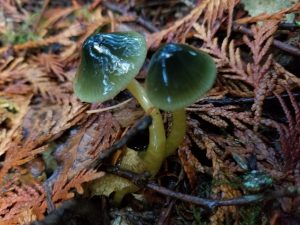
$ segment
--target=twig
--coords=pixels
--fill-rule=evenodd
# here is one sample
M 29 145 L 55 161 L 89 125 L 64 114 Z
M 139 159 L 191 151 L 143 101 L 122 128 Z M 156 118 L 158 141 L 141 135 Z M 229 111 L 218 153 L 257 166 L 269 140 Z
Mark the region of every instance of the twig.
M 53 188 L 54 185 L 58 178 L 60 174 L 63 169 L 63 167 L 62 166 L 58 166 L 58 167 L 46 181 L 44 181 L 43 186 L 46 194 L 47 210 L 48 213 L 53 212 L 56 208 L 52 200 Z
M 176 202 L 176 199 L 171 199 L 173 200 L 168 201 L 168 207 L 162 210 L 161 213 L 160 217 L 156 224 L 157 225 L 163 225 L 167 224 L 167 222 L 171 213 L 172 209 L 174 206 Z
M 122 170 L 114 166 L 110 166 L 103 169 L 106 171 L 122 177 L 128 179 L 138 186 L 150 189 L 155 191 L 161 194 L 174 198 L 203 207 L 208 209 L 213 210 L 217 207 L 224 206 L 241 205 L 245 205 L 253 203 L 261 202 L 267 200 L 274 199 L 282 197 L 294 197 L 300 195 L 300 187 L 291 187 L 277 191 L 267 192 L 258 194 L 246 195 L 239 197 L 230 199 L 222 200 L 201 198 L 199 197 L 177 192 L 171 190 L 148 181 L 148 177 L 146 173 L 142 174 L 139 174 L 128 171 Z
M 234 105 L 245 104 L 253 104 L 255 100 L 254 98 L 237 98 L 225 97 L 221 99 L 209 99 L 201 100 L 197 103 L 202 104 L 213 104 L 216 106 Z M 278 100 L 277 99 L 275 96 L 269 96 L 265 98 L 265 102 Z M 298 101 L 300 97 L 300 93 L 293 93 L 293 95 Z M 289 98 L 288 94 L 286 93 L 282 94 L 280 96 L 285 99 L 285 98 Z M 186 109 L 189 111 L 194 111 L 195 108 L 190 107 Z
M 128 141 L 139 132 L 145 129 L 151 125 L 152 121 L 152 120 L 151 116 L 145 116 L 136 123 L 133 127 L 129 129 L 125 135 L 119 140 L 116 142 L 110 147 L 102 152 L 99 158 L 96 159 L 91 165 L 92 168 L 98 167 L 101 162 L 105 159 L 112 155 L 113 153 L 122 147 L 125 146 Z
M 273 40 L 273 45 L 278 48 L 292 55 L 300 57 L 300 49 L 296 47 L 292 46 L 288 44 L 277 40 Z M 252 37 L 253 35 L 251 30 L 242 25 L 234 24 L 233 26 L 233 30 L 236 31 L 240 32 L 249 36 Z
M 118 108 L 125 105 L 131 101 L 133 99 L 131 98 L 129 99 L 128 99 L 118 104 L 111 106 L 103 108 L 97 109 L 89 110 L 85 113 L 89 114 L 98 113 L 102 112 L 107 111 Z
M 285 30 L 294 31 L 298 29 L 300 29 L 300 28 L 296 23 L 292 23 L 284 22 L 279 24 L 279 28 Z
M 117 5 L 109 2 L 108 1 L 104 1 L 103 4 L 105 7 L 115 12 L 125 15 L 136 17 L 136 22 L 143 26 L 148 30 L 151 32 L 156 32 L 160 30 L 156 27 L 150 22 L 143 18 L 136 15 L 136 13 L 130 13 L 123 9 L 125 7 L 120 6 L 120 4 Z
M 88 6 L 88 10 L 91 12 L 100 4 L 102 0 L 95 0 Z

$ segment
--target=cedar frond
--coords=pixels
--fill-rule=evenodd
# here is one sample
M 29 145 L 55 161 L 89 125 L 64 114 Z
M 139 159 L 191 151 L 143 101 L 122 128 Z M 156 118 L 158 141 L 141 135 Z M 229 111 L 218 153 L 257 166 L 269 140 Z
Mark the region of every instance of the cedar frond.
M 252 130 L 248 129 L 243 131 L 235 129 L 237 130 L 234 131 L 234 135 L 238 143 L 245 149 L 244 152 L 238 152 L 242 155 L 247 154 L 254 154 L 256 157 L 258 161 L 258 167 L 263 167 L 261 168 L 266 169 L 266 167 L 270 167 L 274 170 L 280 163 L 276 157 L 276 150 L 270 146 L 266 140 L 264 140 L 264 137 L 258 133 Z M 261 161 L 269 164 L 264 166 L 260 164 L 260 160 Z
M 227 16 L 226 13 L 228 13 L 228 17 L 227 32 L 227 37 L 229 36 L 231 32 L 232 22 L 233 10 L 238 1 L 233 0 L 212 0 L 214 1 L 209 1 L 209 2 L 204 14 L 204 18 L 202 24 L 206 24 L 207 28 L 210 32 L 210 36 L 211 38 L 216 35 L 215 34 L 219 27 L 220 26 L 216 26 L 217 21 L 221 22 L 222 23 Z
M 32 219 L 42 219 L 44 215 L 43 215 L 46 209 L 46 205 L 44 200 L 45 198 L 45 193 L 42 186 L 36 182 L 31 185 L 24 184 L 20 186 L 16 184 L 10 184 L 9 190 L 1 192 L 0 205 L 0 217 L 1 221 L 0 224 L 15 225 L 20 224 L 19 222 L 24 220 L 24 213 L 30 211 Z M 34 222 L 33 221 L 25 221 L 28 223 Z
M 31 95 L 25 96 L 5 96 L 5 97 L 0 95 L 0 124 L 4 123 L 6 123 L 6 127 L 5 124 L 3 124 L 3 125 L 0 130 L 0 156 L 2 155 L 8 150 L 9 146 L 14 140 L 17 134 L 17 132 L 16 132 L 20 125 L 24 117 L 27 112 L 31 98 Z
M 43 16 L 45 20 L 45 22 L 39 25 L 38 30 L 39 31 L 41 31 L 50 27 L 53 27 L 55 23 L 56 23 L 63 18 L 65 18 L 76 10 L 78 10 L 78 7 L 72 6 L 71 7 L 65 8 L 60 8 L 50 9 L 45 12 L 44 12 Z
M 227 78 L 241 80 L 246 82 L 252 84 L 248 74 L 246 73 L 246 69 L 240 54 L 240 48 L 234 48 L 234 43 L 233 39 L 229 44 L 228 42 L 228 38 L 224 39 L 220 48 L 218 45 L 218 38 L 214 38 L 212 41 L 203 31 L 203 26 L 197 25 L 199 24 L 194 24 L 194 27 L 197 32 L 194 36 L 201 39 L 205 41 L 205 45 L 201 49 L 206 52 L 212 55 L 216 58 L 216 62 L 220 72 L 224 74 L 222 75 Z
M 253 63 L 247 65 L 248 73 L 251 74 L 252 79 L 252 84 L 256 87 L 266 72 L 267 72 L 271 65 L 272 56 L 271 54 L 267 55 L 267 52 L 272 44 L 273 38 L 272 36 L 277 29 L 278 21 L 272 21 L 266 22 L 260 26 L 252 26 L 251 28 L 253 35 L 253 40 L 251 41 L 248 36 L 243 35 L 243 40 L 250 49 L 252 54 Z
M 259 15 L 252 17 L 248 17 L 239 19 L 234 22 L 241 24 L 248 23 L 253 23 L 260 22 L 268 20 L 272 20 L 281 21 L 285 15 L 290 13 L 295 12 L 300 10 L 300 3 L 294 3 L 296 4 L 288 8 L 285 8 L 275 13 L 271 14 L 263 13 Z
M 268 55 L 268 51 L 272 43 L 273 39 L 272 35 L 277 29 L 277 21 L 269 21 L 260 26 L 252 26 L 253 40 L 251 40 L 246 36 L 243 37 L 244 42 L 250 49 L 252 54 L 253 62 L 246 65 L 241 58 L 240 49 L 234 47 L 234 43 L 233 40 L 229 42 L 229 38 L 227 36 L 219 46 L 217 38 L 212 39 L 211 31 L 203 24 L 202 25 L 195 23 L 193 26 L 197 33 L 193 36 L 204 41 L 203 50 L 214 56 L 221 75 L 226 78 L 233 79 L 237 79 L 247 83 L 254 87 L 255 101 L 252 108 L 255 115 L 255 125 L 254 129 L 257 129 L 261 118 L 262 107 L 265 96 L 271 92 L 275 86 L 278 77 L 276 73 L 269 73 L 272 61 L 272 54 Z
M 216 180 L 222 180 L 223 182 L 222 184 L 218 185 L 214 185 L 212 190 L 213 192 L 214 198 L 217 198 L 217 196 L 222 196 L 223 199 L 229 199 L 241 196 L 242 195 L 241 191 L 240 191 L 229 184 L 230 181 L 226 182 L 228 180 L 224 174 L 217 174 L 215 177 Z M 211 224 L 222 224 L 226 223 L 225 218 L 226 220 L 226 215 L 231 215 L 235 217 L 238 213 L 238 207 L 236 206 L 229 206 L 227 207 L 219 207 L 216 211 L 211 217 L 210 215 L 210 220 Z
M 213 176 L 214 176 L 220 173 L 223 166 L 223 162 L 221 159 L 220 155 L 222 155 L 222 150 L 213 139 L 211 136 L 206 134 L 200 127 L 200 123 L 194 119 L 190 119 L 188 124 L 190 128 L 188 132 L 189 137 L 194 141 L 201 151 L 205 151 L 207 159 L 209 159 L 212 163 L 212 170 L 211 172 Z
M 25 11 L 27 10 L 21 10 L 23 11 L 18 10 L 18 6 L 15 4 L 18 4 L 13 2 L 15 1 L 8 1 L 2 0 L 0 1 L 1 5 L 1 11 L 2 9 L 5 16 L 5 17 L 9 18 L 15 22 L 21 22 L 27 19 L 28 13 Z
M 69 99 L 71 98 L 72 92 L 69 88 L 69 90 L 56 82 L 50 79 L 50 78 L 40 67 L 36 67 L 32 66 L 34 67 L 28 69 L 26 72 L 26 79 L 31 82 L 32 85 L 35 93 L 41 95 L 44 99 L 48 100 L 52 103 L 68 104 Z
M 11 143 L 7 148 L 7 153 L 3 162 L 2 163 L 2 167 L 0 171 L 0 179 L 2 180 L 11 168 L 15 168 L 16 167 L 24 164 L 34 159 L 35 155 L 39 154 L 43 152 L 47 149 L 47 146 L 45 146 L 39 147 L 35 149 L 34 150 L 32 146 L 27 146 L 22 148 L 18 146 L 17 147 L 17 143 Z M 14 142 L 17 142 L 21 140 L 15 139 Z
M 228 120 L 234 124 L 234 126 L 242 130 L 247 128 L 245 124 L 252 125 L 253 125 L 253 120 L 252 116 L 250 112 L 243 112 L 233 111 L 237 109 L 239 109 L 235 106 L 230 106 L 232 105 L 226 106 L 216 107 L 211 104 L 204 105 L 200 105 L 194 104 L 192 108 L 187 108 L 188 111 L 198 112 L 196 114 L 204 120 L 216 126 L 221 128 L 225 128 L 229 126 L 228 125 L 227 119 Z
M 225 79 L 225 77 L 221 77 L 217 80 L 217 84 L 216 86 L 223 90 L 227 93 L 233 96 L 240 97 L 253 97 L 254 95 L 252 88 L 248 85 L 244 83 L 245 82 L 239 80 Z
M 86 37 L 88 31 L 89 35 L 90 34 L 94 32 L 94 30 L 98 28 L 99 26 L 107 24 L 111 22 L 109 17 L 104 19 L 106 20 L 101 19 L 100 21 L 95 21 L 87 26 L 83 26 L 80 22 L 76 22 L 71 25 L 59 33 L 55 35 L 32 41 L 28 41 L 24 43 L 20 44 L 13 45 L 13 49 L 17 52 L 33 48 L 36 48 L 51 45 L 49 44 L 59 43 L 64 46 L 70 46 L 75 44 L 77 43 L 69 38 L 73 37 L 77 37 L 83 35 Z M 123 17 L 117 17 L 118 21 L 130 21 L 134 20 L 125 16 Z M 11 46 L 0 47 L 0 55 L 6 52 Z M 80 41 L 79 42 L 79 43 L 78 47 L 80 45 Z M 83 38 L 82 41 L 84 40 Z
M 286 70 L 285 68 L 278 63 L 275 62 L 274 64 L 274 68 L 279 77 L 278 78 L 278 85 L 277 85 L 275 90 L 273 90 L 277 93 L 280 93 L 286 90 L 283 87 L 287 86 L 291 88 L 298 87 L 300 87 L 300 78 Z
M 23 57 L 13 58 L 15 57 L 10 57 L 7 59 L 2 61 L 1 59 L 0 64 L 0 91 L 1 91 L 6 94 L 11 95 L 28 95 L 32 94 L 32 89 L 30 85 L 26 83 L 27 81 L 24 76 L 27 70 L 28 66 L 24 61 L 25 60 Z
M 205 169 L 194 155 L 192 154 L 191 149 L 191 141 L 186 137 L 183 144 L 179 147 L 178 152 L 178 156 L 181 162 L 181 164 L 188 178 L 190 184 L 193 189 L 197 183 L 197 172 L 205 173 Z
M 168 28 L 162 30 L 153 34 L 148 35 L 147 38 L 147 42 L 148 48 L 156 48 L 160 45 L 163 40 L 166 40 L 166 42 L 175 41 L 181 42 L 179 41 L 181 40 L 183 36 L 184 38 L 188 32 L 192 27 L 193 23 L 195 23 L 201 15 L 209 3 L 211 1 L 207 0 L 204 0 L 191 12 L 186 16 L 177 21 L 175 21 L 173 25 Z
M 232 23 L 232 18 L 233 10 L 235 6 L 237 3 L 237 1 L 231 0 L 223 0 L 219 1 L 210 1 L 206 9 L 205 14 L 203 20 L 199 24 L 195 22 L 193 25 L 197 32 L 196 36 L 201 39 L 205 41 L 204 45 L 205 47 L 206 42 L 211 42 L 211 46 L 217 44 L 217 39 L 214 39 L 214 37 L 219 28 L 221 24 L 226 18 L 228 19 L 227 30 L 227 38 L 230 36 Z M 228 11 L 228 16 L 227 14 Z
M 210 113 L 209 118 L 213 115 L 219 115 L 216 117 L 228 124 L 228 120 L 234 124 L 233 133 L 227 132 L 225 137 L 221 134 L 213 133 L 209 132 L 209 136 L 204 130 L 201 130 L 206 128 L 200 128 L 200 122 L 193 119 L 189 120 L 190 129 L 188 130 L 188 134 L 201 150 L 205 150 L 207 158 L 212 159 L 214 174 L 224 171 L 238 172 L 240 168 L 233 164 L 231 154 L 234 153 L 244 157 L 254 154 L 257 158 L 258 162 L 258 167 L 268 172 L 279 179 L 282 177 L 282 173 L 278 169 L 280 162 L 276 153 L 276 151 L 262 135 L 246 127 L 246 124 L 253 125 L 255 122 L 250 112 L 231 112 L 227 109 L 234 109 L 234 107 L 230 106 L 227 108 L 219 107 L 215 107 L 210 110 L 203 108 L 202 111 L 207 111 Z M 220 126 L 220 122 L 218 121 L 213 122 L 209 120 L 205 120 L 216 126 Z M 275 126 L 274 121 L 271 125 Z M 206 118 L 201 116 L 202 120 Z M 226 117 L 226 120 L 222 119 Z M 228 155 L 230 156 L 228 160 Z
M 27 66 L 24 62 L 24 58 L 22 57 L 15 58 L 11 57 L 6 60 L 1 61 L 0 64 L 0 84 L 2 89 L 3 87 L 1 86 L 6 86 L 3 84 L 7 84 L 14 81 L 18 80 L 23 79 L 24 73 L 27 69 Z
M 252 41 L 245 35 L 243 39 L 250 49 L 253 54 L 253 63 L 245 65 L 241 58 L 240 49 L 234 47 L 234 43 L 233 39 L 230 43 L 228 38 L 225 38 L 221 44 L 221 46 L 219 46 L 217 38 L 212 39 L 210 31 L 206 29 L 205 25 L 201 25 L 196 23 L 193 26 L 197 33 L 193 36 L 204 41 L 204 45 L 201 49 L 207 52 L 212 55 L 216 58 L 216 62 L 222 75 L 223 76 L 230 79 L 238 79 L 246 82 L 254 87 L 258 84 L 263 75 L 267 72 L 271 65 L 271 55 L 269 55 L 265 61 L 264 58 L 273 40 L 271 36 L 277 29 L 277 22 L 269 22 L 260 27 L 252 26 L 252 31 L 254 34 L 254 40 Z
M 95 170 L 86 170 L 84 169 L 78 173 L 70 180 L 58 179 L 55 183 L 53 188 L 53 192 L 52 201 L 55 203 L 67 200 L 74 197 L 74 193 L 70 191 L 75 188 L 78 194 L 83 194 L 84 191 L 82 185 L 87 182 L 98 179 L 103 176 L 104 176 L 104 172 L 98 172 Z M 61 176 L 62 178 L 66 178 L 66 176 Z
M 211 34 L 202 23 L 202 25 L 195 23 L 193 26 L 196 32 L 193 36 L 204 41 L 204 43 L 201 49 L 202 50 L 212 55 L 216 61 L 219 73 L 222 77 L 227 78 L 231 80 L 240 80 L 246 82 L 252 86 L 253 84 L 251 76 L 247 73 L 246 66 L 241 57 L 240 53 L 240 49 L 234 47 L 234 42 L 233 40 L 229 42 L 229 38 L 224 38 L 223 42 L 219 45 L 217 38 L 211 38 Z M 242 91 L 234 91 L 240 96 L 244 95 Z M 250 90 L 245 92 L 248 96 L 251 91 Z M 243 87 L 243 83 L 238 83 L 241 84 Z M 225 82 L 228 84 L 228 81 Z M 224 86 L 227 88 L 227 85 Z
M 63 132 L 86 118 L 85 111 L 88 107 L 80 103 L 76 100 L 72 100 L 69 104 L 61 105 L 54 105 L 50 106 L 49 104 L 45 103 L 35 107 L 36 108 L 31 107 L 24 117 L 23 122 L 16 131 L 16 138 L 6 146 L 6 153 L 0 172 L 0 178 L 1 180 L 10 169 L 16 166 L 21 165 L 31 160 L 38 154 L 46 150 L 45 143 L 55 139 L 60 136 Z
M 277 128 L 280 135 L 281 150 L 284 157 L 284 171 L 288 174 L 290 174 L 295 177 L 295 181 L 300 180 L 299 173 L 298 171 L 300 167 L 300 111 L 300 107 L 298 103 L 293 95 L 287 87 L 287 91 L 294 111 L 294 117 L 284 101 L 281 96 L 276 93 L 274 93 L 279 101 L 284 112 L 287 118 L 288 125 L 280 124 Z
M 272 177 L 280 179 L 282 177 L 282 173 L 278 168 L 281 164 L 278 158 L 276 150 L 264 136 L 250 129 L 243 129 L 245 130 L 238 129 L 234 129 L 232 134 L 220 135 L 213 135 L 212 139 L 222 150 L 219 154 L 222 159 L 224 163 L 224 170 L 234 172 L 242 171 L 240 167 L 234 165 L 236 164 L 232 158 L 233 153 L 238 155 L 243 158 L 247 158 L 251 155 L 255 155 L 257 162 L 257 166 L 260 170 L 268 172 Z
M 217 198 L 217 196 L 222 196 L 223 199 L 232 198 L 236 197 L 241 196 L 241 192 L 237 189 L 229 185 L 230 181 L 226 182 L 228 179 L 223 175 L 230 170 L 221 157 L 225 154 L 215 141 L 212 135 L 207 135 L 199 126 L 199 122 L 195 120 L 189 120 L 189 125 L 191 129 L 188 130 L 188 134 L 195 143 L 200 147 L 199 151 L 206 151 L 206 157 L 212 161 L 212 167 L 209 171 L 214 179 L 218 181 L 222 180 L 224 182 L 217 185 L 213 185 L 212 189 L 214 198 Z M 230 207 L 222 207 L 218 208 L 216 212 L 210 217 L 211 224 L 222 224 L 225 219 L 225 215 L 229 213 L 232 215 L 236 214 L 236 206 Z M 208 169 L 205 170 L 208 172 Z
M 253 39 L 251 42 L 250 38 L 244 35 L 243 39 L 246 45 L 250 48 L 252 55 L 253 63 L 248 63 L 247 68 L 247 72 L 250 76 L 249 77 L 252 84 L 254 88 L 255 97 L 255 101 L 252 107 L 255 115 L 255 124 L 254 129 L 257 130 L 261 117 L 262 108 L 265 97 L 272 91 L 274 87 L 278 77 L 276 73 L 269 71 L 272 63 L 272 54 L 267 55 L 267 53 L 271 46 L 273 40 L 272 36 L 277 29 L 278 21 L 268 21 L 260 26 L 256 25 L 255 27 L 254 24 L 251 28 L 253 35 Z
M 42 53 L 35 57 L 33 57 L 33 62 L 31 63 L 37 63 L 39 67 L 43 68 L 44 72 L 46 72 L 49 77 L 57 77 L 60 82 L 63 82 L 69 80 L 66 76 L 66 74 L 64 71 L 61 57 L 57 55 L 52 54 L 48 54 Z
M 121 133 L 121 129 L 118 123 L 115 119 L 110 112 L 103 112 L 102 114 L 96 115 L 89 119 L 85 125 L 82 129 L 81 133 L 79 134 L 80 138 L 80 142 L 76 145 L 76 149 L 74 149 L 76 156 L 73 161 L 72 171 L 69 172 L 69 176 L 71 176 L 77 171 L 79 171 L 87 167 L 98 158 L 102 151 L 110 147 L 112 143 L 114 143 L 119 137 Z M 67 151 L 70 152 L 70 150 Z
M 118 124 L 109 112 L 104 112 L 90 118 L 88 122 L 73 136 L 72 135 L 63 148 L 56 154 L 59 161 L 63 164 L 56 171 L 57 176 L 46 181 L 52 183 L 54 181 L 52 202 L 57 203 L 66 200 L 72 197 L 73 195 L 70 191 L 73 187 L 80 193 L 84 192 L 81 186 L 84 182 L 86 182 L 97 179 L 104 175 L 104 173 L 86 169 L 100 156 L 102 151 L 106 149 L 112 145 L 120 135 L 120 128 Z
M 254 111 L 254 118 L 255 124 L 254 129 L 257 130 L 261 119 L 262 109 L 265 97 L 272 92 L 275 87 L 275 84 L 277 80 L 278 76 L 278 74 L 273 71 L 272 71 L 269 73 L 265 74 L 263 78 L 261 80 L 258 85 L 255 89 L 255 101 L 252 106 L 252 111 Z
M 70 37 L 78 36 L 84 33 L 85 32 L 85 28 L 78 22 L 79 23 L 75 23 L 68 28 L 64 30 L 60 33 L 56 35 L 48 37 L 49 38 L 35 40 L 33 41 L 28 41 L 22 44 L 18 44 L 13 46 L 13 49 L 18 52 L 18 51 L 25 50 L 31 48 L 37 48 L 42 46 L 46 46 L 50 44 L 56 43 L 60 43 L 62 45 L 68 46 L 74 44 L 74 42 L 70 40 Z M 0 54 L 2 54 L 7 51 L 10 48 L 6 46 L 7 47 L 4 47 L 0 48 Z

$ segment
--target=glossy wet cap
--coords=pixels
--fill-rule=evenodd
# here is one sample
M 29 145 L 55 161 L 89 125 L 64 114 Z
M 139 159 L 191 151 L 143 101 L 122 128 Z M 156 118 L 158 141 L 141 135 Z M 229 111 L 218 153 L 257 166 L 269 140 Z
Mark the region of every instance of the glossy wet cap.
M 149 99 L 158 108 L 168 111 L 174 111 L 178 109 L 184 108 L 194 103 L 209 90 L 213 86 L 216 76 L 216 66 L 212 58 L 207 54 L 184 44 L 175 44 L 171 43 L 163 46 L 152 56 L 149 67 L 148 74 L 146 80 L 146 88 Z
M 74 91 L 79 99 L 85 102 L 101 102 L 112 98 L 125 88 L 138 73 L 144 62 L 147 52 L 147 48 L 145 39 L 141 34 L 134 32 L 125 32 L 123 33 L 112 33 L 94 34 L 87 38 L 83 44 L 82 48 L 81 61 L 74 80 Z

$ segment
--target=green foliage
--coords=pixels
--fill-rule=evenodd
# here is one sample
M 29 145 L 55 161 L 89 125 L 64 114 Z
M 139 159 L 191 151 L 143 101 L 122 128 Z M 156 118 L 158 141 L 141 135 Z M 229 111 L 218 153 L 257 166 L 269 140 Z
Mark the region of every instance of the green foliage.
M 92 17 L 92 16 L 89 10 L 88 11 L 88 7 L 83 7 L 79 10 L 78 14 L 82 16 L 85 21 L 91 21 Z
M 263 221 L 262 218 L 262 206 L 258 204 L 254 204 L 256 205 L 245 206 L 241 207 L 239 213 L 239 214 L 241 218 L 240 225 L 251 225 L 262 224 L 266 224 L 266 221 Z
M 6 31 L 1 37 L 2 40 L 4 45 L 11 44 L 21 44 L 26 42 L 29 41 L 37 40 L 39 37 L 33 30 L 32 25 L 37 16 L 37 14 L 34 14 L 22 23 L 18 24 L 11 29 Z
M 50 172 L 51 173 L 58 167 L 58 163 L 54 156 L 53 155 L 54 150 L 58 147 L 54 142 L 50 142 L 52 143 L 49 143 L 48 149 L 42 153 L 42 157 L 45 163 L 46 168 L 46 172 Z
M 89 10 L 88 6 L 84 6 L 80 7 L 80 9 L 76 10 L 73 15 L 72 14 L 69 18 L 68 17 L 69 21 L 74 22 L 79 19 L 79 20 L 91 22 L 93 21 L 93 17 L 90 11 Z
M 289 7 L 291 7 L 296 2 L 293 0 L 288 0 L 284 1 L 280 0 L 242 0 L 241 2 L 243 3 L 245 8 L 249 13 L 252 16 L 256 16 L 262 13 L 267 13 L 271 14 L 276 12 L 282 9 Z M 292 22 L 295 16 L 294 14 L 290 14 L 286 16 L 286 19 L 288 22 Z
M 194 207 L 192 208 L 194 221 L 195 221 L 197 225 L 208 225 L 208 222 L 203 221 L 201 214 L 201 210 L 202 211 L 199 207 Z
M 234 177 L 230 179 L 225 179 L 227 178 L 221 179 L 214 179 L 212 182 L 212 186 L 215 187 L 222 185 L 228 185 L 234 189 L 238 189 L 242 187 L 242 182 L 240 178 L 236 176 L 237 177 Z
M 18 31 L 9 31 L 4 35 L 3 40 L 5 44 L 21 44 L 26 42 L 30 40 L 34 40 L 38 39 L 38 36 L 31 31 L 30 31 L 26 25 L 22 25 L 20 30 Z

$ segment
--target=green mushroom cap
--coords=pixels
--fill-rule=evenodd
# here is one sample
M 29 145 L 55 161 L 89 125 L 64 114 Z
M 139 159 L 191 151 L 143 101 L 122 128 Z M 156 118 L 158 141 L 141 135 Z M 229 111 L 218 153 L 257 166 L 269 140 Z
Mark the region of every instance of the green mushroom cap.
M 158 108 L 168 111 L 174 111 L 188 106 L 195 102 L 209 90 L 213 86 L 216 76 L 216 66 L 213 60 L 209 55 L 205 53 L 183 44 L 178 44 L 170 43 L 161 47 L 152 57 L 150 62 L 148 74 L 146 80 L 146 88 L 149 99 Z
M 128 32 L 120 33 L 120 32 L 113 33 L 95 34 L 88 37 L 83 44 L 82 49 L 81 61 L 74 80 L 74 91 L 80 100 L 87 102 L 101 102 L 112 98 L 125 88 L 138 73 L 144 62 L 147 51 L 147 47 L 145 39 L 141 34 L 134 32 Z

